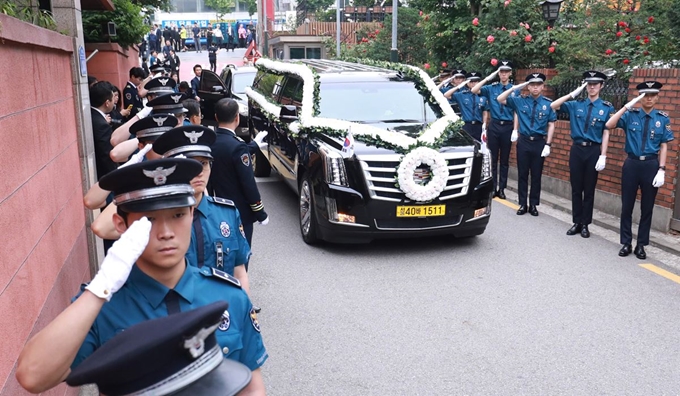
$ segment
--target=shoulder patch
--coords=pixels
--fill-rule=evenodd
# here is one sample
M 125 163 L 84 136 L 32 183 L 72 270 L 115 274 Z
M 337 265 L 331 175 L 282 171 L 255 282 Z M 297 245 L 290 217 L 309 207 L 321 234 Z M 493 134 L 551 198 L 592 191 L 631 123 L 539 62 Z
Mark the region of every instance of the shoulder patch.
M 200 269 L 201 274 L 207 277 L 215 277 L 220 279 L 240 289 L 241 288 L 241 284 L 239 280 L 233 276 L 223 271 L 219 270 L 215 268 L 205 267 L 205 266 Z
M 613 107 L 613 104 L 611 102 L 605 101 L 603 99 L 602 103 L 606 106 L 611 107 Z
M 659 114 L 664 117 L 668 118 L 669 117 L 667 113 L 663 111 L 658 111 L 658 115 Z
M 242 142 L 246 143 L 245 142 L 242 138 L 241 138 L 238 136 L 234 134 L 233 133 L 233 137 L 239 141 Z
M 233 207 L 235 206 L 234 202 L 231 200 L 214 196 L 216 197 L 211 197 L 214 202 L 220 204 Z
M 627 111 L 634 112 L 639 112 L 640 110 L 640 108 L 634 108 Z
M 527 98 L 530 96 L 527 94 L 521 94 L 520 97 L 523 98 Z
M 549 97 L 544 97 L 545 100 L 549 102 L 552 102 L 552 99 L 548 98 Z

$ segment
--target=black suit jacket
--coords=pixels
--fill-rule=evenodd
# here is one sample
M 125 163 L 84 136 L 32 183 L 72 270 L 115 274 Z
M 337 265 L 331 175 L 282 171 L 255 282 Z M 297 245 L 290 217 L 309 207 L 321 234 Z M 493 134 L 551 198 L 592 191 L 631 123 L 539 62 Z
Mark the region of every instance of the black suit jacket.
M 109 154 L 113 147 L 110 142 L 112 132 L 112 128 L 101 114 L 95 109 L 91 107 L 91 114 L 93 131 L 95 155 L 97 172 L 97 181 L 106 174 L 116 169 L 117 169 L 117 164 L 111 160 Z

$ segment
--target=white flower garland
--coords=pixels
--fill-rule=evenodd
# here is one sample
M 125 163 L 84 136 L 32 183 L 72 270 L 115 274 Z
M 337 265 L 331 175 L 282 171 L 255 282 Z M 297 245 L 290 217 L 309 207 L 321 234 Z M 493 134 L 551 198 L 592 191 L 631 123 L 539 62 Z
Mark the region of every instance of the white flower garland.
M 397 170 L 397 178 L 399 186 L 408 198 L 420 202 L 430 201 L 439 196 L 446 186 L 449 173 L 447 162 L 439 152 L 427 147 L 417 147 L 404 156 Z M 421 164 L 427 165 L 430 169 L 432 173 L 432 179 L 426 184 L 422 185 L 417 183 L 413 178 L 415 171 Z
M 414 66 L 406 65 L 419 73 L 421 80 L 423 80 L 426 86 L 437 102 L 442 110 L 445 116 L 453 118 L 453 122 L 459 118 L 455 113 L 450 105 L 448 101 L 434 83 L 427 73 L 426 73 L 421 69 Z

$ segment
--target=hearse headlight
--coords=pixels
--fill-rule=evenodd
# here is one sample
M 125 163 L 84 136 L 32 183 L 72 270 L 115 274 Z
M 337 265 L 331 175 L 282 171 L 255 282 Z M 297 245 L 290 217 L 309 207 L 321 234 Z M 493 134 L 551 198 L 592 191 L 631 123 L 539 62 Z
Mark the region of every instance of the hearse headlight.
M 491 178 L 491 163 L 490 152 L 487 150 L 483 150 L 483 158 L 481 174 L 481 179 L 484 180 Z
M 326 183 L 342 186 L 349 186 L 347 178 L 347 174 L 343 158 L 338 152 L 332 149 L 320 146 L 318 150 L 322 158 L 324 166 L 324 174 Z

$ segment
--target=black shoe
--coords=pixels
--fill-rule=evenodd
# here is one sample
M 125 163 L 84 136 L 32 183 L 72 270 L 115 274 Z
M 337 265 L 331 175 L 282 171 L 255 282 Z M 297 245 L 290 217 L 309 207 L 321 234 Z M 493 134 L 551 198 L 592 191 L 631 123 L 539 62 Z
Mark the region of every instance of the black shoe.
M 538 216 L 539 214 L 535 205 L 530 205 L 529 209 L 529 213 L 533 216 Z
M 590 237 L 590 233 L 588 227 L 588 225 L 583 225 L 582 229 L 581 230 L 581 234 L 582 238 L 588 238 Z
M 494 190 L 493 197 L 494 198 L 499 196 L 499 192 L 498 190 Z
M 261 309 L 259 306 L 257 306 L 253 305 L 253 309 L 255 312 L 256 313 L 260 313 Z
M 643 260 L 647 258 L 646 253 L 644 249 L 644 246 L 640 245 L 637 245 L 635 248 L 634 253 L 637 258 L 641 260 Z
M 518 209 L 516 213 L 518 215 L 523 215 L 527 213 L 527 207 L 525 205 L 521 205 Z
M 624 244 L 622 248 L 620 250 L 618 254 L 621 257 L 625 257 L 629 255 L 632 251 L 632 246 L 629 244 Z
M 582 226 L 581 224 L 577 224 L 575 223 L 566 233 L 566 235 L 571 236 L 575 235 L 581 232 L 582 228 Z
M 506 196 L 504 192 L 504 189 L 499 189 L 497 195 L 499 198 L 505 200 L 506 198 Z

